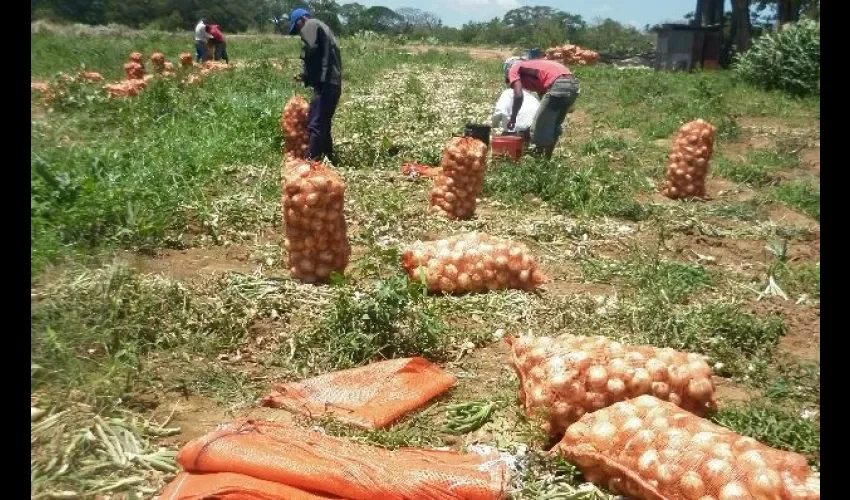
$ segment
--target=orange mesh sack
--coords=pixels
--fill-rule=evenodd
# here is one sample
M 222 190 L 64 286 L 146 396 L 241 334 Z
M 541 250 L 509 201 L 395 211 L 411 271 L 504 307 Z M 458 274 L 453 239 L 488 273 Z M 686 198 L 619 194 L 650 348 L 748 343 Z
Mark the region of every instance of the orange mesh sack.
M 145 74 L 143 66 L 140 63 L 131 61 L 125 64 L 124 67 L 125 74 L 129 80 L 135 80 L 144 78 Z
M 311 493 L 286 485 L 254 478 L 246 475 L 230 473 L 191 474 L 183 472 L 179 474 L 163 491 L 159 496 L 160 500 L 301 500 L 317 500 L 338 499 L 339 497 Z
M 292 156 L 296 158 L 304 158 L 308 149 L 309 133 L 307 128 L 309 105 L 305 99 L 299 95 L 295 95 L 285 104 L 282 110 L 280 122 L 281 130 L 284 140 L 284 154 Z
M 150 56 L 150 60 L 155 72 L 158 73 L 165 71 L 166 60 L 164 54 L 160 52 L 155 52 Z
M 357 368 L 330 373 L 298 382 L 277 386 L 271 394 L 262 400 L 261 405 L 276 408 L 284 408 L 313 416 L 332 415 L 339 420 L 368 429 L 373 429 L 386 427 L 401 416 L 422 406 L 454 385 L 457 378 L 422 358 L 418 357 L 383 361 Z
M 182 52 L 179 56 L 181 67 L 185 68 L 189 68 L 193 66 L 193 57 L 191 53 L 187 52 Z
M 669 348 L 661 349 L 649 346 L 633 346 L 625 345 L 602 336 L 590 337 L 567 335 L 556 338 L 527 336 L 506 340 L 512 347 L 512 364 L 520 380 L 519 397 L 529 415 L 540 414 L 546 418 L 547 431 L 553 436 L 560 436 L 568 426 L 587 413 L 602 409 L 622 400 L 647 394 L 651 394 L 668 401 L 698 415 L 704 415 L 716 407 L 714 396 L 715 388 L 711 378 L 712 370 L 701 355 L 681 353 Z
M 657 500 L 752 500 L 771 499 L 816 500 L 820 498 L 820 480 L 811 472 L 803 455 L 770 448 L 749 437 L 745 437 L 651 396 L 642 396 L 584 416 L 581 420 L 568 428 L 563 439 L 556 448 L 569 460 L 577 464 L 588 480 L 634 498 Z
M 705 184 L 711 158 L 713 154 L 713 148 L 716 132 L 715 126 L 699 118 L 682 126 L 669 156 L 666 179 L 661 188 L 662 194 L 670 198 L 704 197 L 706 195 Z
M 411 279 L 418 280 L 423 272 L 429 291 L 450 293 L 477 292 L 500 289 L 519 289 L 531 291 L 546 281 L 546 277 L 542 274 L 528 248 L 524 245 L 490 236 L 483 233 L 470 233 L 446 239 L 428 242 L 418 241 L 404 251 L 402 257 L 402 264 Z
M 451 139 L 446 146 L 441 164 L 442 173 L 435 178 L 434 186 L 429 193 L 430 210 L 432 214 L 440 215 L 452 219 L 465 219 L 470 217 L 474 214 L 476 206 L 476 199 L 482 189 L 486 164 L 486 157 L 487 147 L 482 141 L 469 137 L 459 137 Z
M 472 500 L 499 499 L 504 497 L 509 473 L 503 461 L 477 455 L 466 455 L 448 451 L 409 449 L 388 450 L 340 439 L 280 422 L 241 421 L 226 425 L 207 435 L 186 444 L 178 453 L 177 462 L 189 473 L 231 472 L 286 485 L 316 494 L 335 495 L 353 500 L 410 500 L 465 499 Z
M 347 229 L 343 211 L 345 185 L 335 172 L 318 162 L 303 162 L 284 169 L 283 206 L 286 239 L 284 244 L 288 254 L 288 265 L 293 277 L 306 283 L 325 282 L 333 272 L 343 272 L 348 264 L 351 250 L 347 237 Z

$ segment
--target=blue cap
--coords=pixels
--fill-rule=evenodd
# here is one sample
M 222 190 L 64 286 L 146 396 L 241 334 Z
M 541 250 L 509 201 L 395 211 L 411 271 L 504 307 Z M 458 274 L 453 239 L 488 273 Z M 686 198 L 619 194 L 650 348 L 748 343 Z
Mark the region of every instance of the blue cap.
M 308 10 L 304 8 L 295 8 L 291 13 L 289 17 L 290 26 L 289 29 L 289 34 L 292 35 L 294 34 L 296 22 L 303 17 L 310 14 Z

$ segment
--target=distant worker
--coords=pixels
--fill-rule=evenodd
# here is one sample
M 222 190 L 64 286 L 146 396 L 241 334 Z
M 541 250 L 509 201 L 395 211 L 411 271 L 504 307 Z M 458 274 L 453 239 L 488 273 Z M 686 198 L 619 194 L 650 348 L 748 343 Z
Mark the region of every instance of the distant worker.
M 205 58 L 206 46 L 207 42 L 211 37 L 206 29 L 205 20 L 201 18 L 195 28 L 195 36 L 196 58 L 198 63 L 201 63 Z
M 516 116 L 516 122 L 513 129 L 507 128 L 507 123 L 512 115 L 512 110 L 514 93 L 512 89 L 507 89 L 502 92 L 495 106 L 491 121 L 493 127 L 503 127 L 503 135 L 519 135 L 528 143 L 530 143 L 530 131 L 536 114 L 540 106 L 539 100 L 531 93 L 523 89 L 523 100 L 521 108 Z
M 524 100 L 524 89 L 536 92 L 542 99 L 531 128 L 531 141 L 546 158 L 550 158 L 562 131 L 562 127 L 568 112 L 576 101 L 580 91 L 578 82 L 567 67 L 557 62 L 543 59 L 527 60 L 517 57 L 507 58 L 503 66 L 506 85 L 513 89 L 513 104 L 508 124 L 508 130 L 513 129 Z
M 303 42 L 301 58 L 303 62 L 303 71 L 295 78 L 313 89 L 313 93 L 308 116 L 309 144 L 306 159 L 319 160 L 324 156 L 334 163 L 333 143 L 331 134 L 332 120 L 341 95 L 342 77 L 342 66 L 339 46 L 331 29 L 323 22 L 313 18 L 305 8 L 295 8 L 289 18 L 290 25 L 289 30 L 290 35 L 298 34 Z
M 213 47 L 213 59 L 217 61 L 219 60 L 223 60 L 227 63 L 229 63 L 226 47 L 226 40 L 218 25 L 214 24 L 206 26 L 206 31 L 211 37 L 210 42 Z

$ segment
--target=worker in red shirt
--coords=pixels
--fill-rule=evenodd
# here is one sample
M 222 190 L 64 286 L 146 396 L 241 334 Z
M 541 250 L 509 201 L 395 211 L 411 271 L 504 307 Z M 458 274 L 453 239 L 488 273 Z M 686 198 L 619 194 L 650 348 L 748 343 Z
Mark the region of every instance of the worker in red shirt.
M 527 60 L 517 57 L 513 57 L 506 60 L 503 66 L 506 84 L 513 89 L 513 103 L 509 120 L 507 125 L 509 130 L 515 126 L 517 114 L 523 105 L 523 89 L 535 92 L 542 98 L 531 128 L 531 141 L 546 158 L 550 158 L 559 137 L 568 112 L 575 102 L 580 91 L 578 82 L 567 67 L 557 62 L 543 59 Z
M 226 43 L 225 38 L 218 25 L 214 24 L 206 25 L 205 29 L 211 37 L 210 41 L 213 45 L 214 51 L 214 60 L 223 60 L 227 63 L 229 63 L 226 47 Z

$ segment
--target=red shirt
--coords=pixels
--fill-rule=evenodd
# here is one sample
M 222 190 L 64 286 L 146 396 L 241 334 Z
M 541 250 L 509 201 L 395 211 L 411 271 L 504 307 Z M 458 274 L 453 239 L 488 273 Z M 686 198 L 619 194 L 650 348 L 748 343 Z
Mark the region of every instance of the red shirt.
M 224 36 L 217 25 L 209 25 L 208 33 L 211 35 L 213 39 L 220 42 L 225 40 Z
M 524 88 L 539 94 L 544 94 L 556 79 L 562 76 L 572 76 L 571 72 L 566 66 L 554 61 L 542 59 L 537 59 L 516 62 L 510 69 L 508 73 L 508 82 L 510 85 L 519 80 Z

